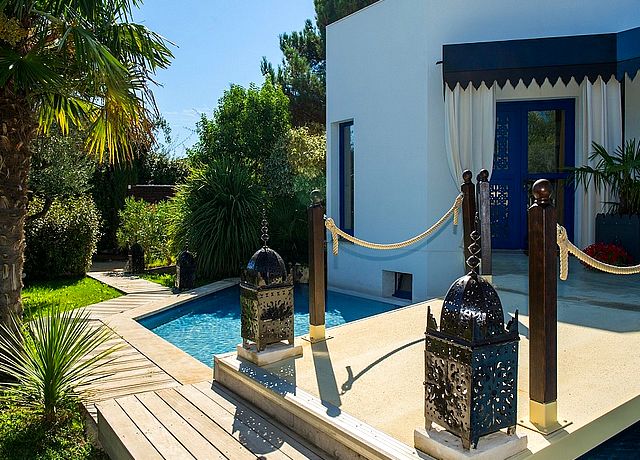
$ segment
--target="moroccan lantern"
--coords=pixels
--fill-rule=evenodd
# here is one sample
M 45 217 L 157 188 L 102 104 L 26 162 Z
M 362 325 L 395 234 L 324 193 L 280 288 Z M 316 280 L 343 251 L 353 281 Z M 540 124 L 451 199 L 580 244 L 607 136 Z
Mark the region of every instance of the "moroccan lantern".
M 476 447 L 480 437 L 507 427 L 508 434 L 514 433 L 517 420 L 518 317 L 518 311 L 505 327 L 502 305 L 496 290 L 477 273 L 479 245 L 472 245 L 471 254 L 467 262 L 472 271 L 453 283 L 446 296 L 442 308 L 439 329 L 429 307 L 427 317 L 425 360 L 425 414 L 427 431 L 434 422 L 461 438 L 464 449 Z M 474 242 L 478 239 L 477 233 L 473 232 Z
M 292 346 L 294 342 L 294 307 L 293 280 L 292 273 L 288 274 L 284 261 L 279 254 L 267 246 L 268 236 L 267 220 L 263 217 L 262 226 L 262 233 L 263 247 L 254 253 L 243 273 L 240 286 L 241 322 L 241 333 L 243 340 L 242 346 L 246 349 L 251 348 L 251 343 L 255 344 L 257 352 L 263 351 L 268 345 L 287 341 Z

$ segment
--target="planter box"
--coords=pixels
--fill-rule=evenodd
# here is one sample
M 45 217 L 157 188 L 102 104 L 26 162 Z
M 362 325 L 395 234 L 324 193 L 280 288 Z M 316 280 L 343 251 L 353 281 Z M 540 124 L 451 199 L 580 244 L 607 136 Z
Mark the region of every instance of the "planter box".
M 620 244 L 632 257 L 635 264 L 640 262 L 640 215 L 602 214 L 596 215 L 596 242 Z

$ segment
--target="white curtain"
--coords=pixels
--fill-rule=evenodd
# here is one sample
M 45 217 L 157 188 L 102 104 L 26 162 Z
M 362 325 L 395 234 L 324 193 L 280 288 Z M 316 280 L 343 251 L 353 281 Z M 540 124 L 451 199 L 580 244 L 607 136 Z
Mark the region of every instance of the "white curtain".
M 613 152 L 622 142 L 622 126 L 621 93 L 620 83 L 613 77 L 606 83 L 600 77 L 594 84 L 585 78 L 581 85 L 582 139 L 582 152 L 576 151 L 576 166 L 591 164 L 594 167 L 596 162 L 588 159 L 592 152 L 592 142 L 596 142 L 604 146 L 609 152 Z M 603 197 L 596 193 L 592 185 L 585 193 L 583 186 L 576 190 L 576 226 L 575 237 L 577 246 L 584 247 L 595 242 L 595 218 L 596 214 L 603 211 L 603 202 L 610 201 L 612 197 L 605 193 Z
M 474 174 L 474 178 L 482 168 L 487 169 L 491 175 L 492 169 L 495 138 L 495 84 L 488 88 L 484 83 L 476 90 L 471 83 L 464 90 L 459 84 L 452 90 L 445 84 L 445 133 L 446 149 L 451 175 L 457 187 L 462 181 L 462 172 L 466 169 L 470 169 Z

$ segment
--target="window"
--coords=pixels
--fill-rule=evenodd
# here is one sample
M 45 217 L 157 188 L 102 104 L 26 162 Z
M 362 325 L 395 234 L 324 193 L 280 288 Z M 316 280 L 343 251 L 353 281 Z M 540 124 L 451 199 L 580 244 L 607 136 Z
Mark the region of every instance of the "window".
M 353 121 L 339 124 L 339 150 L 340 174 L 339 179 L 340 183 L 339 187 L 340 193 L 340 227 L 346 232 L 353 235 L 354 229 L 354 132 Z

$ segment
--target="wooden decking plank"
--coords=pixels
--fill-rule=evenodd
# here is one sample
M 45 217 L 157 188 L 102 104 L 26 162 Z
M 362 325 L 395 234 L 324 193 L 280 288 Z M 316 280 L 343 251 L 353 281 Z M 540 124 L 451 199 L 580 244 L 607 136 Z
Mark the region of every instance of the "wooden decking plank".
M 174 389 L 166 389 L 155 393 L 177 412 L 195 429 L 204 437 L 214 444 L 216 448 L 222 452 L 227 458 L 235 460 L 255 460 L 256 456 L 242 445 L 208 416 L 186 399 Z
M 135 395 L 131 395 L 116 400 L 116 402 L 136 425 L 138 428 L 164 458 L 168 460 L 188 459 L 190 460 L 194 458 L 189 452 L 159 421 L 152 413 L 148 411 L 142 403 L 137 399 Z
M 137 395 L 138 399 L 162 424 L 196 459 L 207 460 L 211 459 L 226 460 L 228 459 L 177 413 L 174 408 L 169 405 L 164 401 L 155 393 L 146 393 Z
M 178 386 L 179 384 L 172 380 L 170 381 L 163 381 L 151 382 L 145 385 L 120 386 L 107 390 L 102 389 L 94 390 L 89 390 L 89 393 L 85 400 L 91 402 L 101 401 L 103 400 L 123 397 L 129 395 L 151 391 L 156 391 L 167 388 L 172 388 Z
M 162 457 L 152 444 L 143 434 L 136 425 L 119 405 L 113 400 L 100 403 L 97 408 L 98 412 L 98 422 L 99 438 L 102 445 L 106 450 L 109 455 L 113 458 L 121 459 L 162 460 Z
M 323 457 L 315 453 L 318 449 L 298 438 L 296 434 L 287 427 L 272 419 L 270 420 L 264 412 L 219 385 L 212 388 L 211 382 L 203 382 L 192 385 L 216 402 L 229 412 L 233 413 L 247 424 L 251 424 L 253 419 L 260 424 L 273 433 L 278 433 L 282 443 L 281 450 L 288 455 L 303 454 L 306 458 L 316 460 L 323 460 Z
M 189 386 L 176 387 L 176 391 L 216 422 L 220 427 L 230 434 L 250 451 L 258 456 L 267 459 L 289 459 L 291 458 L 279 450 L 279 446 L 273 444 L 263 437 L 251 427 L 235 417 L 197 389 L 189 385 Z

